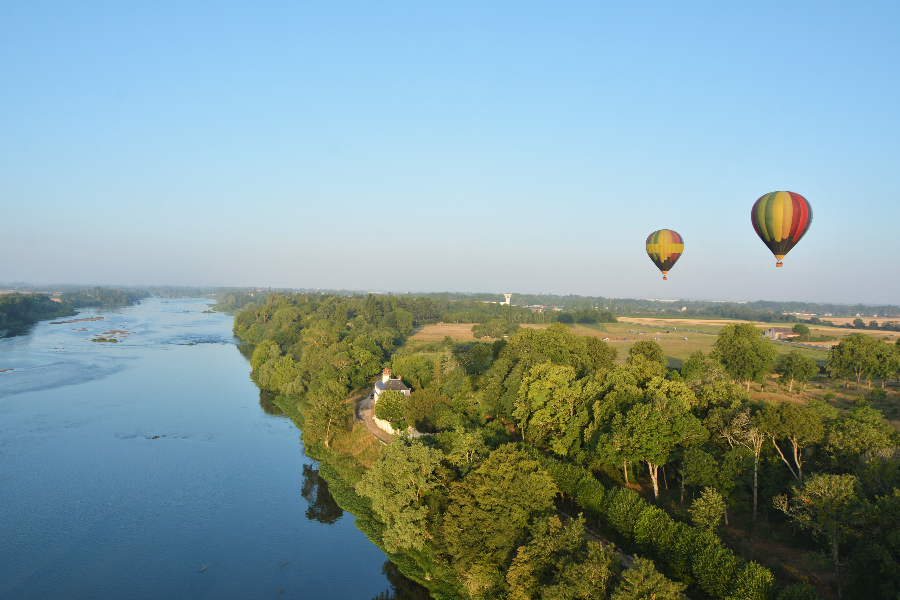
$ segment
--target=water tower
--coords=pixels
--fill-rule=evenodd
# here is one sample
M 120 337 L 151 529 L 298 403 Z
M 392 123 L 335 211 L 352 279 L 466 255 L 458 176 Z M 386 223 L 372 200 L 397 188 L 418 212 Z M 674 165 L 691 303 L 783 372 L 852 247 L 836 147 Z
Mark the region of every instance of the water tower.
M 510 305 L 511 301 L 511 298 L 512 294 L 510 293 L 504 293 L 505 301 L 503 304 L 508 305 Z

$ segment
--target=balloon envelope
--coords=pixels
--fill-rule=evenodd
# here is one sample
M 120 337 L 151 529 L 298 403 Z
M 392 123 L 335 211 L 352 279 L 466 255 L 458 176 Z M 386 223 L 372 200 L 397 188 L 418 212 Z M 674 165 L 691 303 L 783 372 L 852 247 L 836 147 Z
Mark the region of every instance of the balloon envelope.
M 684 242 L 682 237 L 675 231 L 666 229 L 662 229 L 654 232 L 648 236 L 646 243 L 646 248 L 648 255 L 657 267 L 663 274 L 663 280 L 667 279 L 666 275 L 684 251 Z
M 781 260 L 800 240 L 808 230 L 812 221 L 812 210 L 808 201 L 800 195 L 792 192 L 776 191 L 762 196 L 755 202 L 751 211 L 751 221 L 756 232 L 760 238 L 778 259 L 776 266 L 782 266 Z

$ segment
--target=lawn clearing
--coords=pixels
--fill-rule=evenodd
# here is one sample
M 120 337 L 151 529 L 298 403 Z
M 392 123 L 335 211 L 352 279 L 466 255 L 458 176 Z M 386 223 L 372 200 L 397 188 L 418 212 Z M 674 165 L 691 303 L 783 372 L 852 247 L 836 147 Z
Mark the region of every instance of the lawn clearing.
M 426 325 L 414 328 L 413 333 L 408 339 L 414 342 L 430 342 L 443 340 L 446 336 L 450 336 L 454 341 L 475 341 L 476 339 L 472 332 L 473 323 L 441 323 Z M 484 338 L 485 341 L 493 341 L 489 338 Z

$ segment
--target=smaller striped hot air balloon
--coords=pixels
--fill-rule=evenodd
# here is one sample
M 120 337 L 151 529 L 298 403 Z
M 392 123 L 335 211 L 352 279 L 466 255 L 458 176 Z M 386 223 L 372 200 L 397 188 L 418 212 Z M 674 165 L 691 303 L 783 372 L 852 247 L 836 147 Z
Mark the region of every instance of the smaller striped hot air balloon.
M 668 272 L 679 258 L 684 249 L 684 242 L 682 237 L 675 231 L 666 229 L 662 229 L 654 232 L 648 236 L 646 243 L 646 250 L 650 258 L 663 274 L 663 280 L 667 280 L 666 276 Z
M 782 259 L 800 240 L 808 230 L 811 224 L 813 215 L 809 202 L 802 196 L 793 192 L 777 191 L 762 196 L 756 201 L 751 210 L 751 221 L 757 234 L 775 256 L 777 260 L 776 267 L 783 267 Z

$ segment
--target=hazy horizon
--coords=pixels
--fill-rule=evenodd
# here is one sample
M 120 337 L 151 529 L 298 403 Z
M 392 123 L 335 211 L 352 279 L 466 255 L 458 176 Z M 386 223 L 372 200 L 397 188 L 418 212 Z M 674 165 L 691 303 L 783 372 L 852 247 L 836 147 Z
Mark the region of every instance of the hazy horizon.
M 417 5 L 391 3 L 253 6 L 162 3 L 147 5 L 7 3 L 0 8 L 0 69 L 5 83 L 0 102 L 0 281 L 89 281 L 128 285 L 206 285 L 385 290 L 497 289 L 630 298 L 694 298 L 889 304 L 900 301 L 893 260 L 900 212 L 900 120 L 896 106 L 900 81 L 900 4 L 886 2 L 856 5 L 757 3 L 747 6 L 646 4 L 620 6 L 462 3 Z M 749 211 L 757 197 L 779 189 L 803 194 L 813 206 L 813 226 L 780 267 L 750 226 Z M 643 249 L 649 232 L 671 227 L 685 237 L 685 252 L 665 283 Z

